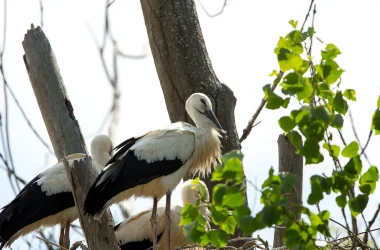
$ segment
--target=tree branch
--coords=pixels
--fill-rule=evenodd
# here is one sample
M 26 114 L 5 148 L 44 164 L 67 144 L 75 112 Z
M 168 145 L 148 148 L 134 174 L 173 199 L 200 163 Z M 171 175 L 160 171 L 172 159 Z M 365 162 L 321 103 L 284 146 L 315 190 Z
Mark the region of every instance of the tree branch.
M 261 112 L 263 108 L 266 103 L 266 99 L 264 97 L 261 102 L 256 111 L 248 123 L 247 127 L 243 130 L 243 133 L 239 140 L 240 143 L 242 143 L 249 135 L 253 127 L 257 125 L 258 124 L 254 125 L 255 122 Z M 274 91 L 281 80 L 283 76 L 284 72 L 280 71 L 273 83 L 271 87 L 271 90 Z
M 81 153 L 87 154 L 87 150 L 78 122 L 75 117 L 72 106 L 66 91 L 54 53 L 47 38 L 40 27 L 34 28 L 32 24 L 32 28 L 26 34 L 22 43 L 25 51 L 24 60 L 27 71 L 42 115 L 57 158 L 59 160 L 70 154 Z M 78 210 L 80 222 L 88 244 L 91 249 L 95 250 L 114 249 L 118 249 L 116 239 L 113 230 L 113 222 L 109 210 L 103 214 L 101 222 L 94 220 L 94 218 L 83 213 L 83 207 L 85 196 L 97 174 L 97 170 L 91 166 L 91 160 L 89 157 L 79 163 L 74 162 L 74 167 L 66 170 L 67 177 L 71 181 L 73 194 L 76 206 Z

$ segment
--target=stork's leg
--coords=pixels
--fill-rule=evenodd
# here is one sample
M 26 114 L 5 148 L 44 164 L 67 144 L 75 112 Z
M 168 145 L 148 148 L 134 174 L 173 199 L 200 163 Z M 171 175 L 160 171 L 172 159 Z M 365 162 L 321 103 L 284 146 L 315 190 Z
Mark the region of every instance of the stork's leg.
M 170 250 L 171 236 L 171 208 L 171 191 L 168 191 L 166 195 L 166 208 L 165 213 L 167 221 L 166 226 L 167 224 L 167 230 L 168 238 L 167 236 L 168 242 L 168 249 Z
M 157 205 L 158 201 L 156 197 L 154 198 L 152 214 L 150 221 L 152 226 L 153 236 L 153 250 L 157 250 L 157 223 L 158 225 L 157 218 Z
M 65 224 L 65 234 L 63 244 L 65 248 L 69 249 L 70 247 L 70 240 L 69 236 L 70 228 L 70 222 L 67 221 Z
M 59 245 L 63 247 L 65 234 L 65 228 L 64 224 L 61 224 L 60 235 L 59 241 Z

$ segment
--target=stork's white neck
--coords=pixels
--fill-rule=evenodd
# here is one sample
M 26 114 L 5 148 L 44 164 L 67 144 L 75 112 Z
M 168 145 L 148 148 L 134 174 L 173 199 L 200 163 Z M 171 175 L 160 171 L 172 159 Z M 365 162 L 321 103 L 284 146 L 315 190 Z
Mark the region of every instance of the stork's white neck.
M 102 142 L 98 142 L 96 143 L 92 143 L 91 148 L 91 154 L 94 160 L 98 162 L 101 166 L 103 168 L 110 159 L 111 157 L 107 151 L 106 153 L 105 147 L 100 143 Z
M 106 164 L 110 159 L 111 158 L 109 154 L 105 152 L 97 152 L 96 154 L 92 153 L 92 156 L 103 168 Z

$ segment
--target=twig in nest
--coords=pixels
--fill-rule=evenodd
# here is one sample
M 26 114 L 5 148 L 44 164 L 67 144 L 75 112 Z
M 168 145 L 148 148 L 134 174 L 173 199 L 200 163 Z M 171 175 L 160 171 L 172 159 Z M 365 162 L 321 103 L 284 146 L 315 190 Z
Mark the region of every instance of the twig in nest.
M 80 247 L 82 250 L 88 250 L 88 248 L 83 242 L 85 241 L 78 241 L 74 243 L 70 249 L 71 250 L 75 250 Z
M 70 250 L 64 247 L 62 247 L 57 244 L 42 238 L 38 236 L 35 237 L 47 243 L 59 248 L 59 249 L 68 250 Z

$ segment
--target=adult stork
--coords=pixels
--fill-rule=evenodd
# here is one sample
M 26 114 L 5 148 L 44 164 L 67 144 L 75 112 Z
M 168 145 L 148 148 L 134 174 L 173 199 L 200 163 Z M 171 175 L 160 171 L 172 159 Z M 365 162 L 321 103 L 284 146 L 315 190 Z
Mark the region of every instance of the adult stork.
M 9 246 L 18 238 L 42 227 L 48 227 L 60 224 L 61 230 L 60 245 L 69 246 L 69 227 L 71 223 L 78 218 L 77 210 L 71 190 L 69 181 L 66 175 L 63 159 L 56 164 L 40 174 L 27 184 L 14 199 L 9 204 L 2 208 L 0 215 L 0 250 L 6 245 Z M 92 163 L 100 171 L 111 157 L 113 147 L 110 138 L 105 135 L 98 135 L 91 141 L 91 153 L 93 157 Z M 66 157 L 70 165 L 76 160 L 84 159 L 86 154 L 73 154 Z
M 199 173 L 203 175 L 211 171 L 211 166 L 216 165 L 217 161 L 221 156 L 221 144 L 219 138 L 225 133 L 213 112 L 210 99 L 202 93 L 194 93 L 187 99 L 185 109 L 194 122 L 196 127 L 184 122 L 176 122 L 166 128 L 147 132 L 145 135 L 128 139 L 116 147 L 117 151 L 92 185 L 86 197 L 84 205 L 84 212 L 99 218 L 103 211 L 111 205 L 132 197 L 153 197 L 153 207 L 151 221 L 153 232 L 153 245 L 156 246 L 157 240 L 157 222 L 156 217 L 157 203 L 166 193 L 166 211 L 168 228 L 170 232 L 170 199 L 172 191 L 186 174 L 194 174 Z
M 152 229 L 149 220 L 152 214 L 152 209 L 144 211 L 134 216 L 115 226 L 115 234 L 121 250 L 144 250 L 153 248 Z M 172 240 L 169 247 L 167 241 L 168 233 L 167 227 L 165 224 L 165 207 L 157 207 L 157 219 L 158 223 L 157 226 L 158 240 L 157 244 L 158 250 L 167 250 L 182 246 L 186 244 L 186 239 L 183 233 L 182 226 L 179 225 L 180 223 L 182 211 L 182 207 L 177 205 L 178 206 L 171 206 L 171 238 Z M 206 186 L 201 180 L 197 183 L 193 183 L 193 180 L 188 180 L 182 184 L 183 186 L 181 190 L 182 201 L 183 205 L 187 204 L 191 204 L 195 205 L 197 201 L 201 198 L 200 193 L 200 189 L 202 188 L 206 190 L 204 200 L 200 202 L 199 210 L 200 214 L 209 222 L 211 214 L 206 205 L 209 200 L 209 194 Z

